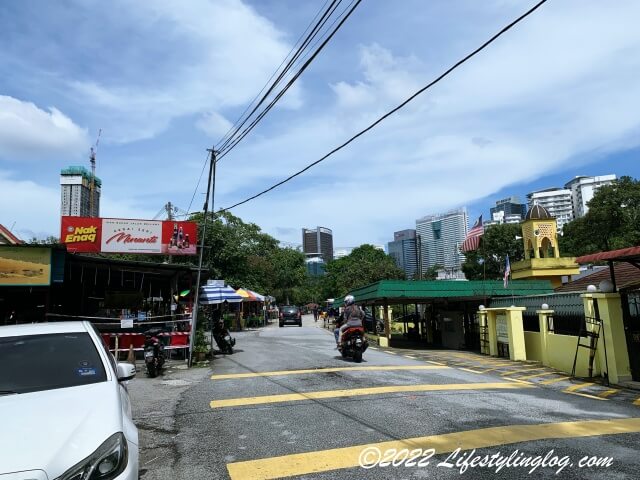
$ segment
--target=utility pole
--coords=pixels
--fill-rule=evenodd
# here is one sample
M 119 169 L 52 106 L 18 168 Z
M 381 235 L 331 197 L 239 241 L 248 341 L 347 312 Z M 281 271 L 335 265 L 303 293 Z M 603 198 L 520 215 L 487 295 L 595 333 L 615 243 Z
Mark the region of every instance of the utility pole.
M 170 201 L 165 205 L 165 208 L 167 212 L 167 220 L 169 221 L 173 221 L 173 207 Z
M 197 320 L 199 301 L 202 265 L 207 223 L 208 222 L 209 202 L 210 194 L 211 196 L 211 211 L 214 212 L 215 181 L 216 169 L 216 153 L 214 149 L 207 149 L 210 153 L 210 165 L 205 203 L 203 208 L 204 212 L 204 216 L 201 236 L 199 258 L 196 286 L 192 318 L 188 367 L 192 367 L 192 361 L 194 345 L 194 341 L 197 327 Z

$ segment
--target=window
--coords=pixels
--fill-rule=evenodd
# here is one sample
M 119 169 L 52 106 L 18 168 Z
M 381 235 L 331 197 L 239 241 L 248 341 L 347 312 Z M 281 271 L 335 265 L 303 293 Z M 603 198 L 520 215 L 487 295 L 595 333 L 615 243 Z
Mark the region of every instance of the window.
M 102 361 L 90 336 L 86 332 L 65 333 L 4 337 L 0 338 L 0 391 L 24 393 L 85 385 L 106 381 L 106 373 Z

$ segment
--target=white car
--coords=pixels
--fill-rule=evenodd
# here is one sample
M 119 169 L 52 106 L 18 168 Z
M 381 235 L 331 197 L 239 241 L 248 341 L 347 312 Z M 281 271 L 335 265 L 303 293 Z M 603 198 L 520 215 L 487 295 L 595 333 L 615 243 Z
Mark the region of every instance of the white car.
M 118 363 L 104 346 L 99 335 L 89 322 L 61 322 L 0 327 L 0 422 L 2 429 L 0 436 L 0 480 L 117 480 L 138 478 L 138 431 L 132 420 L 130 402 L 125 382 L 135 377 L 135 367 L 127 363 Z

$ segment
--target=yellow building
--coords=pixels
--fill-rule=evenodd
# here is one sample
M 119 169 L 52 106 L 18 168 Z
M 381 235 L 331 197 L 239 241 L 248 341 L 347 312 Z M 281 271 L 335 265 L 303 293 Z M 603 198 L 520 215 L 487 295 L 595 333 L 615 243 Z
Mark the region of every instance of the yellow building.
M 534 205 L 527 213 L 522 225 L 525 259 L 511 265 L 512 279 L 550 280 L 554 288 L 562 285 L 562 277 L 579 274 L 579 267 L 572 256 L 561 258 L 558 243 L 556 221 L 545 208 L 539 205 Z

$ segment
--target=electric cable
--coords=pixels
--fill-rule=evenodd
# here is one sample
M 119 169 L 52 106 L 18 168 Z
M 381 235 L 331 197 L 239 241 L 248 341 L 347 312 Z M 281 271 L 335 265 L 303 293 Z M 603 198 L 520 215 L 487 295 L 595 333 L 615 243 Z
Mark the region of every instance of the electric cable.
M 367 127 L 359 132 L 343 143 L 319 159 L 309 164 L 305 167 L 281 181 L 276 183 L 262 191 L 230 206 L 218 211 L 224 212 L 249 202 L 273 190 L 295 178 L 328 158 L 354 141 L 361 136 L 371 130 L 387 118 L 401 109 L 421 94 L 446 77 L 460 66 L 479 53 L 509 30 L 533 13 L 544 4 L 548 0 L 541 0 L 529 10 L 504 27 L 487 41 L 457 62 L 438 77 L 417 91 L 411 96 L 388 112 L 383 115 Z

